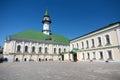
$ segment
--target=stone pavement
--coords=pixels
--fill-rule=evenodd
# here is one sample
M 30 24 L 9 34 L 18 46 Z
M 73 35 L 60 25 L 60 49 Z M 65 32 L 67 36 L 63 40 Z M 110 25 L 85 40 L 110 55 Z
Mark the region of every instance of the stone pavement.
M 93 63 L 87 62 L 19 62 L 15 62 L 13 63 L 1 63 L 0 66 L 0 80 L 120 80 L 120 63 L 107 63 L 97 62 Z

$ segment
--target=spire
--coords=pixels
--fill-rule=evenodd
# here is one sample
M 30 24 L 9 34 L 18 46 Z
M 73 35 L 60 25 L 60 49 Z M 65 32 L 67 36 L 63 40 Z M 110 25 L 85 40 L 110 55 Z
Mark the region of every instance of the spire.
M 44 16 L 49 17 L 48 10 L 47 11 L 46 9 L 45 14 Z

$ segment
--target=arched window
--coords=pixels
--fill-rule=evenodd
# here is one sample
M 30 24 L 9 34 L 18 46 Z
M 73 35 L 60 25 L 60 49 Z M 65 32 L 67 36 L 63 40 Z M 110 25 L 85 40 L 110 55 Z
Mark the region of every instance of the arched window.
M 103 59 L 103 52 L 102 51 L 98 52 L 100 53 L 100 59 Z
M 98 46 L 102 46 L 102 44 L 101 37 L 98 37 Z
M 79 48 L 79 44 L 77 42 L 76 46 L 77 44 L 77 48 Z
M 25 52 L 28 52 L 28 46 L 25 46 Z
M 110 49 L 108 52 L 108 59 L 113 59 L 112 55 L 112 51 Z
M 74 44 L 72 44 L 72 48 L 74 49 Z
M 66 49 L 64 47 L 64 52 L 66 52 Z
M 32 50 L 32 52 L 35 52 L 35 47 L 33 45 Z
M 89 48 L 89 44 L 87 39 L 86 44 L 88 49 Z
M 97 53 L 93 52 L 93 59 L 96 59 L 96 54 Z
M 106 44 L 110 44 L 110 39 L 109 35 L 104 36 L 106 37 Z
M 45 51 L 45 53 L 48 53 L 48 48 L 46 46 Z
M 87 53 L 88 57 L 88 59 L 90 59 L 90 55 L 91 54 Z
M 84 61 L 85 57 L 84 53 L 82 53 L 83 55 L 83 59 Z
M 82 42 L 82 49 L 84 49 L 84 42 Z
M 92 41 L 92 47 L 95 47 L 95 43 L 93 38 Z
M 61 53 L 61 48 L 59 48 L 59 53 Z
M 20 52 L 21 46 L 19 44 L 17 47 L 17 52 Z
M 56 53 L 56 48 L 54 48 L 54 53 Z
M 41 54 L 42 50 L 42 49 L 43 48 L 39 47 L 39 51 Z

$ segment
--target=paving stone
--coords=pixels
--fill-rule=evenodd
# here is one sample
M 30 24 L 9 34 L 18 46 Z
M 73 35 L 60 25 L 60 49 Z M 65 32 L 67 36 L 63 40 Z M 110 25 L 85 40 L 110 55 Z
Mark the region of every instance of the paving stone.
M 102 63 L 96 62 L 92 63 L 86 62 L 59 62 L 55 61 L 57 62 L 23 62 L 5 63 L 1 63 L 0 66 L 0 80 L 120 80 L 120 63 Z

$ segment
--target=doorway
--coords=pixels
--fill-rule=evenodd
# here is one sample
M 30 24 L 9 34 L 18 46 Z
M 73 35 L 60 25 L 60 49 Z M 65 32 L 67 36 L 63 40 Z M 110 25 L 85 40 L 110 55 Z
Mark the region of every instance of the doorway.
M 39 61 L 41 61 L 41 58 L 39 58 Z
M 47 61 L 47 57 L 45 60 Z
M 62 61 L 64 61 L 64 55 L 62 55 Z
M 23 60 L 26 61 L 26 58 Z
M 77 59 L 77 54 L 73 54 L 73 61 L 75 61 L 76 63 Z
M 17 63 L 19 61 L 17 57 L 15 60 Z

